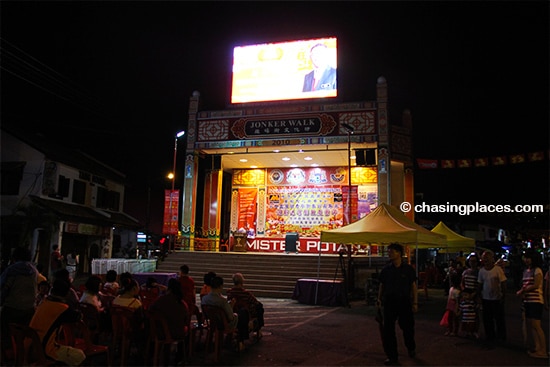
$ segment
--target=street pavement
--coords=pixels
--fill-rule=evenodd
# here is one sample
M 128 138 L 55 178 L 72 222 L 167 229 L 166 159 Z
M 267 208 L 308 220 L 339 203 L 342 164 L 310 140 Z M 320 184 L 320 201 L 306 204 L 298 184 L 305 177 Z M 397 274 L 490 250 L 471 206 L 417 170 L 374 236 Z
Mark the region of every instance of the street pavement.
M 190 360 L 187 365 L 269 366 L 381 366 L 386 358 L 382 348 L 378 325 L 374 318 L 376 307 L 368 305 L 364 300 L 352 300 L 349 307 L 330 307 L 301 304 L 294 300 L 261 298 L 265 309 L 265 325 L 263 329 L 263 338 L 258 342 L 247 342 L 245 351 L 239 353 L 228 347 L 222 350 L 221 361 L 215 364 L 212 352 L 205 355 L 200 349 Z M 525 349 L 521 330 L 520 309 L 520 300 L 513 294 L 507 294 L 506 304 L 508 337 L 506 342 L 491 350 L 484 349 L 482 341 L 459 337 L 444 336 L 445 329 L 438 325 L 444 311 L 446 299 L 442 289 L 429 289 L 429 299 L 425 298 L 423 291 L 419 292 L 419 310 L 416 316 L 416 331 L 417 353 L 415 358 L 408 357 L 399 328 L 396 325 L 400 355 L 399 362 L 401 366 L 549 366 L 549 359 L 535 359 L 528 356 Z M 546 310 L 543 322 L 548 341 L 549 318 Z
M 204 353 L 199 343 L 196 351 L 186 364 L 192 366 L 382 366 L 386 357 L 383 351 L 378 325 L 375 319 L 376 308 L 362 299 L 351 300 L 348 307 L 332 307 L 302 304 L 290 299 L 259 298 L 265 308 L 265 325 L 263 329 L 263 337 L 259 342 L 247 341 L 245 351 L 237 352 L 228 347 L 223 348 L 220 362 L 215 362 L 213 352 Z M 405 366 L 550 366 L 550 359 L 536 359 L 528 356 L 524 345 L 521 324 L 520 299 L 510 292 L 506 296 L 507 341 L 490 350 L 483 348 L 483 326 L 480 327 L 481 340 L 444 336 L 445 329 L 438 325 L 445 308 L 447 298 L 442 289 L 430 288 L 426 299 L 423 289 L 418 291 L 419 309 L 415 317 L 416 329 L 417 354 L 415 358 L 408 357 L 399 328 L 396 324 L 400 365 Z M 546 334 L 547 346 L 550 342 L 550 312 L 546 309 L 542 323 Z M 130 360 L 132 366 L 144 366 L 144 360 Z M 83 278 L 74 282 L 81 283 Z

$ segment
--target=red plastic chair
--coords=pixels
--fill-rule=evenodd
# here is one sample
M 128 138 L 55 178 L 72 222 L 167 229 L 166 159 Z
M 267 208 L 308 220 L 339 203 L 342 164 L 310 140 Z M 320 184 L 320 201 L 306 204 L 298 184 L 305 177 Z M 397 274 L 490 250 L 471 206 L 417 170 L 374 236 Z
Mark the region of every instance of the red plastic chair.
M 139 294 L 142 304 L 143 309 L 146 311 L 148 310 L 150 305 L 160 296 L 160 293 L 158 288 L 149 288 L 147 289 L 141 289 Z
M 213 342 L 214 346 L 214 353 L 215 361 L 219 362 L 221 355 L 221 350 L 225 339 L 228 338 L 234 339 L 237 334 L 237 329 L 230 326 L 224 310 L 220 307 L 205 305 L 203 303 L 202 308 L 205 319 L 208 320 L 208 332 L 206 338 L 205 349 L 205 353 L 208 353 L 210 344 Z
M 62 324 L 63 340 L 64 344 L 80 349 L 85 353 L 86 357 L 85 364 L 90 365 L 95 365 L 90 363 L 90 358 L 100 355 L 105 355 L 108 366 L 111 365 L 111 359 L 108 346 L 104 345 L 94 344 L 90 331 L 84 321 L 78 321 L 76 322 Z

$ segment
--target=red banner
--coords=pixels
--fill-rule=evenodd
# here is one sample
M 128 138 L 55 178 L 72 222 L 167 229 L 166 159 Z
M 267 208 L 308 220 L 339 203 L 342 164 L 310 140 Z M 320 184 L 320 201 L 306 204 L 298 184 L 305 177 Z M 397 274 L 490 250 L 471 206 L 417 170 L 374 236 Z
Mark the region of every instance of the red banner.
M 174 235 L 178 233 L 178 219 L 179 197 L 179 190 L 165 190 L 165 204 L 164 209 L 163 230 L 163 234 Z
M 239 212 L 238 219 L 238 230 L 242 232 L 246 232 L 248 235 L 253 236 L 256 230 L 256 215 L 257 193 L 257 188 L 240 188 L 238 198 L 239 202 L 238 207 Z
M 349 192 L 350 186 L 342 186 L 342 193 L 344 212 L 343 211 L 344 221 L 344 225 L 347 225 L 356 221 L 357 221 L 358 217 L 357 203 L 358 199 L 358 186 L 351 186 L 351 202 Z
M 422 169 L 435 169 L 439 167 L 438 162 L 438 160 L 434 159 L 417 159 L 417 163 L 419 168 Z

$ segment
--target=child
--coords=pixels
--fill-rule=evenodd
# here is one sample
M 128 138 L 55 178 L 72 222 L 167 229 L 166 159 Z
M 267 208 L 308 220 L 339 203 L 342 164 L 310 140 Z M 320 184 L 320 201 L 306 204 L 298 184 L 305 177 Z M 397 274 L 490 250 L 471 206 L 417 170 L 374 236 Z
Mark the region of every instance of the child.
M 36 296 L 35 303 L 35 308 L 42 303 L 43 300 L 49 295 L 50 289 L 51 288 L 50 283 L 46 280 L 42 281 L 38 284 L 38 292 Z
M 476 293 L 471 289 L 467 288 L 462 291 L 459 305 L 461 320 L 461 330 L 465 332 L 467 337 L 473 337 L 477 339 L 480 337 L 477 332 L 478 328 L 477 322 L 476 303 L 474 298 Z
M 118 294 L 120 287 L 119 282 L 118 284 L 117 279 L 118 273 L 114 270 L 108 270 L 106 276 L 106 281 L 104 285 L 103 286 L 103 292 L 116 296 Z
M 460 287 L 460 283 L 461 279 L 460 275 L 456 274 L 452 274 L 450 277 L 450 284 L 451 286 L 449 290 L 448 299 L 446 308 L 449 312 L 448 323 L 449 321 L 448 331 L 444 334 L 447 336 L 454 336 L 458 334 L 459 324 L 459 319 L 458 315 L 459 309 L 459 301 L 461 292 Z

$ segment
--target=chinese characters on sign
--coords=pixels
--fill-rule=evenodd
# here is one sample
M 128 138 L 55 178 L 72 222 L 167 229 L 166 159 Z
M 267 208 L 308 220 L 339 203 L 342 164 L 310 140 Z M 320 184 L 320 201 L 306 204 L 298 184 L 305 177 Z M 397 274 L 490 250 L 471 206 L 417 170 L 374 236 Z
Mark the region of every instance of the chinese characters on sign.
M 165 205 L 164 209 L 163 230 L 163 234 L 174 235 L 178 233 L 178 219 L 179 197 L 179 190 L 165 190 Z

